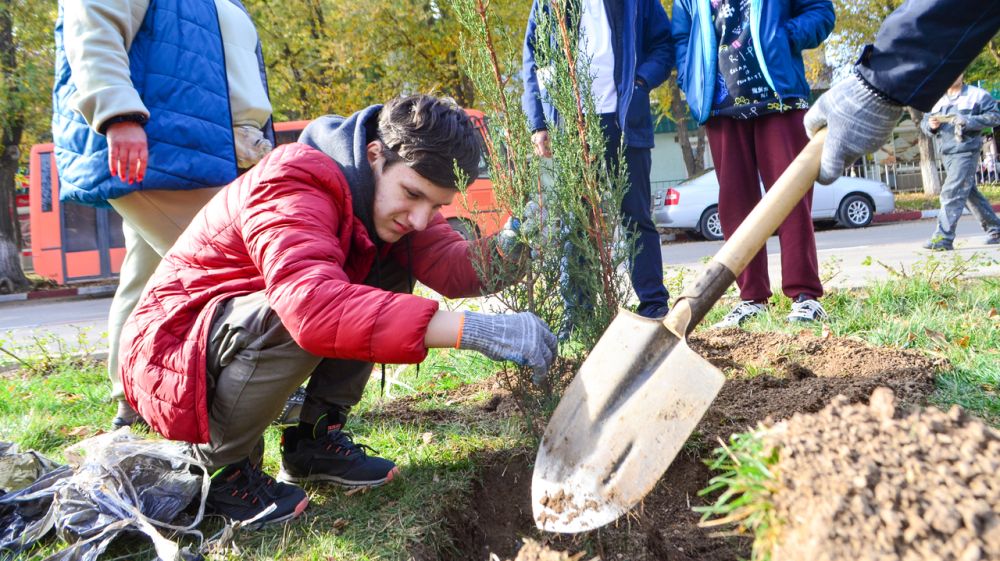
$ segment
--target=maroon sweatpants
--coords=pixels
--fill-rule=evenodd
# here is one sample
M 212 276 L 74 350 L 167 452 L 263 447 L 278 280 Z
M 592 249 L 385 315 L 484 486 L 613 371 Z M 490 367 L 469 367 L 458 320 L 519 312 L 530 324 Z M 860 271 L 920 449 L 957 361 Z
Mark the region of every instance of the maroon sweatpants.
M 740 120 L 727 117 L 712 117 L 706 124 L 710 147 L 720 185 L 719 214 L 725 238 L 729 238 L 762 197 L 758 180 L 758 173 L 766 191 L 770 188 L 808 141 L 803 125 L 804 110 L 770 114 L 751 120 Z M 796 206 L 778 229 L 781 250 L 782 282 L 783 293 L 793 299 L 803 294 L 816 298 L 822 296 L 823 290 L 819 277 L 817 256 L 813 225 L 811 218 L 812 189 Z M 764 302 L 771 297 L 766 250 L 761 249 L 737 279 L 742 299 Z

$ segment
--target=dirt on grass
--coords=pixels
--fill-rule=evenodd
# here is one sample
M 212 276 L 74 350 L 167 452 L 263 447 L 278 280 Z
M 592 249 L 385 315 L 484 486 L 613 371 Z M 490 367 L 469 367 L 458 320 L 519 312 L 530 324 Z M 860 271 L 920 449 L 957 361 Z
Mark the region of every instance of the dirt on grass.
M 444 561 L 510 559 L 521 561 L 546 561 L 560 559 L 650 561 L 733 561 L 750 556 L 751 540 L 746 536 L 719 536 L 716 529 L 698 527 L 699 517 L 690 507 L 707 504 L 698 493 L 713 475 L 703 462 L 721 439 L 756 426 L 765 420 L 780 421 L 797 413 L 817 413 L 840 395 L 844 404 L 866 402 L 876 387 L 892 388 L 905 412 L 923 404 L 933 388 L 933 375 L 948 364 L 915 351 L 873 347 L 859 340 L 799 334 L 752 333 L 733 329 L 694 334 L 690 342 L 692 348 L 726 373 L 728 381 L 690 439 L 656 487 L 639 506 L 613 524 L 585 535 L 567 536 L 540 533 L 534 526 L 530 501 L 530 486 L 535 450 L 508 450 L 477 459 L 482 468 L 466 507 L 450 511 L 447 521 L 455 551 L 443 556 Z M 495 380 L 486 380 L 477 387 L 460 390 L 453 399 L 456 404 L 485 390 L 493 393 L 484 406 L 444 412 L 415 411 L 407 400 L 398 400 L 392 406 L 392 416 L 455 416 L 454 420 L 470 421 L 479 416 L 516 414 L 510 395 L 499 389 Z M 525 537 L 537 540 L 540 553 L 532 557 L 523 547 Z M 568 552 L 566 557 L 542 556 L 555 552 Z

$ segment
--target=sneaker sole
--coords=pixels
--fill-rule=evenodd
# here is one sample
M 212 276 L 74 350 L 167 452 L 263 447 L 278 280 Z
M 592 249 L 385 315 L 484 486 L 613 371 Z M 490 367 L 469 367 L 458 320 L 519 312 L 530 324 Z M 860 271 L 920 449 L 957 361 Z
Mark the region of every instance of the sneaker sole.
M 260 529 L 266 526 L 287 522 L 301 515 L 307 507 L 309 502 L 308 497 L 304 497 L 296 506 L 292 512 L 282 517 L 258 522 L 244 526 L 243 528 L 251 531 Z M 229 519 L 232 522 L 239 522 L 234 520 Z M 224 518 L 228 518 L 223 515 Z
M 332 483 L 347 488 L 372 487 L 376 487 L 384 485 L 392 481 L 395 477 L 399 475 L 399 467 L 394 467 L 387 475 L 386 477 L 378 480 L 365 481 L 347 480 L 337 476 L 324 474 L 312 474 L 305 476 L 294 476 L 286 472 L 282 467 L 276 479 L 281 482 L 297 484 L 308 482 L 323 482 Z

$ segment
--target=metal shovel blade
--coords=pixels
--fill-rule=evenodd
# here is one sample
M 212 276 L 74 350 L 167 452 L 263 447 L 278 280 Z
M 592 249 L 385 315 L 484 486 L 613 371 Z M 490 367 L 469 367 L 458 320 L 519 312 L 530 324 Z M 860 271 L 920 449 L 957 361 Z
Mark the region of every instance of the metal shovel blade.
M 549 423 L 537 456 L 532 485 L 533 514 L 538 527 L 549 532 L 572 533 L 589 530 L 611 522 L 629 510 L 651 490 L 675 457 L 724 384 L 724 374 L 688 347 L 684 339 L 666 328 L 662 322 L 621 311 L 609 326 L 568 388 Z

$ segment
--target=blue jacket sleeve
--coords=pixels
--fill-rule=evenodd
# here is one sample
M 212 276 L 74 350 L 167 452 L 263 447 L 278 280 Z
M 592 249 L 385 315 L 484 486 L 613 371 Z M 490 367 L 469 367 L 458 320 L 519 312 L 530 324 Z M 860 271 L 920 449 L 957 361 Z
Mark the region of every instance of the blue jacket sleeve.
M 1000 27 L 1000 2 L 976 0 L 908 0 L 883 22 L 873 45 L 866 47 L 858 64 L 858 70 L 865 81 L 897 103 L 927 112 L 959 75 L 978 54 Z
M 536 13 L 539 8 L 538 0 L 534 0 L 528 20 L 524 41 L 522 55 L 522 78 L 524 85 L 524 91 L 522 95 L 522 108 L 527 118 L 530 130 L 535 131 L 547 128 L 541 101 L 541 93 L 536 72 L 535 50 L 536 28 L 537 30 Z
M 659 0 L 645 0 L 647 4 L 647 14 L 643 31 L 642 58 L 636 70 L 636 75 L 646 82 L 650 90 L 656 88 L 666 80 L 674 62 L 674 55 L 671 37 L 670 21 L 662 5 Z
M 793 17 L 785 23 L 785 30 L 791 42 L 792 51 L 797 52 L 818 47 L 827 37 L 833 29 L 835 24 L 835 12 L 831 0 L 797 0 L 792 3 L 791 10 Z
M 687 49 L 692 25 L 691 15 L 689 7 L 689 0 L 674 0 L 672 14 L 672 22 L 671 26 L 676 66 L 678 68 L 677 77 L 678 86 L 682 89 L 684 88 L 683 79 L 684 72 L 681 70 L 686 68 Z
M 983 129 L 995 127 L 1000 125 L 1000 110 L 994 99 L 988 93 L 979 99 L 971 115 L 966 116 L 966 126 L 969 130 L 978 132 Z

